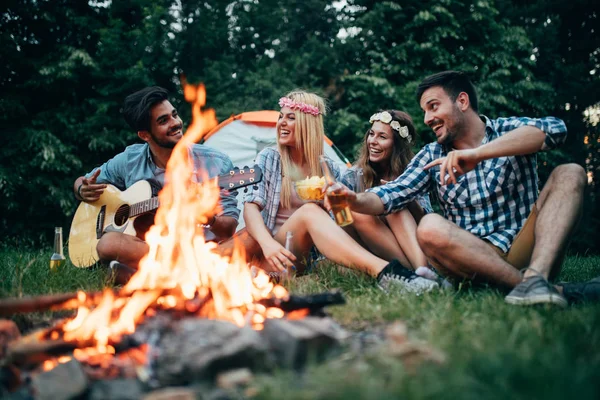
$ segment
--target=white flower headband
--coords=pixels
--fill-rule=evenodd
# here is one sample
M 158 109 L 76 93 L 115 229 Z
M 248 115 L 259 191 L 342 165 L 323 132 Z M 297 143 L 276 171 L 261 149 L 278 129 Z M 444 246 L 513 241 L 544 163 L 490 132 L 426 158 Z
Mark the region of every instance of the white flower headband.
M 399 121 L 393 120 L 392 115 L 386 111 L 382 112 L 376 113 L 371 116 L 369 120 L 371 124 L 376 121 L 380 121 L 386 124 L 389 124 L 392 129 L 398 132 L 401 137 L 406 139 L 410 144 L 412 140 L 411 134 L 410 136 L 408 126 L 401 126 Z

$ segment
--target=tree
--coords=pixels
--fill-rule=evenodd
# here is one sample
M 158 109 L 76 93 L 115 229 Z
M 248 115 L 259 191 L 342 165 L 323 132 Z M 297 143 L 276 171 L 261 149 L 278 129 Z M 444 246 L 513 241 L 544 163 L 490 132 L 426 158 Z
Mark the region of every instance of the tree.
M 47 238 L 53 225 L 67 225 L 77 203 L 72 195 L 72 183 L 75 178 L 116 153 L 116 149 L 134 140 L 135 134 L 126 130 L 118 110 L 125 95 L 150 83 L 172 86 L 173 57 L 169 48 L 168 32 L 161 22 L 170 20 L 169 3 L 141 0 L 104 7 L 74 0 L 36 1 L 11 1 L 0 23 L 4 43 L 11 44 L 2 48 L 4 78 L 0 82 L 2 113 L 0 117 L 7 133 L 5 144 L 0 151 L 3 161 L 0 167 L 1 207 L 6 211 L 0 219 L 3 237 Z

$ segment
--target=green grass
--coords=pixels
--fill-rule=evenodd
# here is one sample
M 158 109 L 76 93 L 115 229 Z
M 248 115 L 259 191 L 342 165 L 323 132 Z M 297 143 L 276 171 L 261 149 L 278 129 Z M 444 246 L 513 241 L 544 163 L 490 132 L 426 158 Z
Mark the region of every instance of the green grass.
M 509 399 L 531 398 L 562 399 L 575 396 L 579 399 L 600 399 L 600 304 L 581 304 L 562 309 L 547 307 L 522 308 L 504 304 L 502 292 L 491 289 L 461 289 L 455 292 L 438 292 L 417 297 L 383 293 L 376 288 L 372 280 L 354 273 L 343 273 L 330 265 L 325 265 L 315 272 L 292 281 L 289 288 L 295 294 L 320 292 L 340 288 L 345 294 L 347 305 L 332 307 L 328 310 L 335 320 L 352 332 L 381 328 L 392 321 L 401 320 L 407 324 L 410 338 L 424 341 L 445 354 L 446 362 L 441 365 L 424 363 L 415 371 L 406 370 L 401 361 L 386 353 L 385 348 L 361 353 L 346 352 L 324 363 L 310 366 L 302 373 L 283 371 L 258 376 L 252 385 L 258 391 L 256 398 L 275 399 L 340 399 L 355 398 L 378 399 L 412 398 Z M 0 251 L 0 293 L 1 297 L 100 289 L 107 285 L 108 277 L 102 269 L 79 270 L 67 264 L 62 270 L 52 274 L 48 268 L 49 253 L 21 252 L 5 249 Z M 566 260 L 560 280 L 581 281 L 600 275 L 600 257 L 572 257 Z

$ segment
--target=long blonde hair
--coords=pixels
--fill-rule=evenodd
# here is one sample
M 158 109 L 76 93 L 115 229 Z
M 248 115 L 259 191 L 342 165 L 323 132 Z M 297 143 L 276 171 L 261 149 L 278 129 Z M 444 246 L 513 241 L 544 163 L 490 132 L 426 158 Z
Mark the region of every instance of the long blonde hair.
M 323 153 L 324 132 L 323 117 L 326 112 L 326 108 L 324 99 L 316 94 L 300 90 L 296 90 L 289 93 L 285 96 L 296 102 L 299 102 L 315 106 L 319 109 L 320 113 L 315 116 L 298 110 L 294 110 L 295 116 L 295 139 L 296 149 L 302 149 L 302 163 L 309 165 L 310 175 L 322 176 L 321 169 L 319 162 L 319 158 Z M 293 172 L 298 169 L 295 165 L 292 159 L 289 147 L 279 145 L 279 131 L 277 136 L 278 144 L 278 149 L 281 156 L 282 164 L 282 185 L 280 201 L 284 208 L 291 209 L 291 195 L 293 188 L 292 177 L 298 174 Z

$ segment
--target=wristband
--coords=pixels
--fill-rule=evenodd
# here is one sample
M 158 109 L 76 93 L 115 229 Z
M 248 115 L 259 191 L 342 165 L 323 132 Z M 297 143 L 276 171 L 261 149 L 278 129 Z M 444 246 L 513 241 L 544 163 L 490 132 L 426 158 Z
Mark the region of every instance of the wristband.
M 209 229 L 213 226 L 216 221 L 216 215 L 213 215 L 212 222 L 206 224 L 202 224 L 202 227 L 208 229 Z

